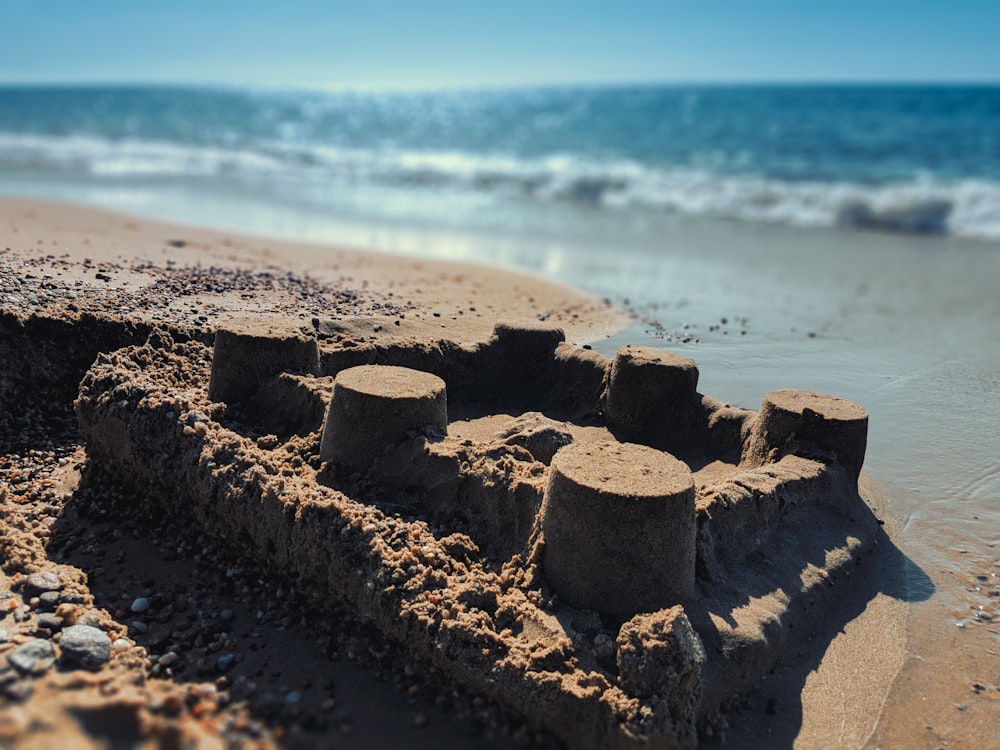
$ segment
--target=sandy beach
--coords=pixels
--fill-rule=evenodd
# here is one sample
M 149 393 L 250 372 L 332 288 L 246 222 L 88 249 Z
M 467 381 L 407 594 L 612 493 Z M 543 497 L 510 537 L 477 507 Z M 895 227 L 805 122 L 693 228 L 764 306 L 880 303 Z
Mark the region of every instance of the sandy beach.
M 403 337 L 440 335 L 469 344 L 487 340 L 497 322 L 556 324 L 570 341 L 610 356 L 624 342 L 666 347 L 697 337 L 698 346 L 684 350 L 701 365 L 703 392 L 755 410 L 764 392 L 786 386 L 838 393 L 863 405 L 873 415 L 861 495 L 878 510 L 891 543 L 842 599 L 843 612 L 824 630 L 800 634 L 779 664 L 703 743 L 729 747 L 987 747 L 993 739 L 1000 678 L 997 631 L 996 440 L 990 430 L 1000 412 L 996 393 L 997 333 L 980 322 L 996 318 L 999 266 L 990 247 L 956 243 L 949 256 L 927 239 L 919 268 L 904 260 L 919 242 L 878 235 L 841 247 L 837 233 L 812 235 L 807 241 L 839 247 L 804 264 L 796 259 L 800 235 L 779 228 L 738 237 L 725 225 L 698 230 L 699 260 L 671 265 L 662 278 L 648 273 L 643 293 L 627 302 L 638 321 L 601 298 L 627 305 L 598 280 L 585 293 L 541 277 L 498 268 L 328 247 L 181 226 L 84 207 L 4 197 L 0 202 L 0 300 L 5 309 L 74 317 L 97 313 L 182 329 L 208 340 L 218 326 L 239 315 L 264 314 L 310 321 L 336 313 L 355 336 L 386 328 Z M 12 747 L 43 747 L 122 732 L 152 741 L 178 733 L 211 748 L 231 733 L 249 745 L 314 746 L 325 739 L 347 747 L 396 746 L 481 747 L 556 742 L 418 665 L 370 630 L 339 623 L 286 596 L 287 584 L 270 572 L 222 557 L 185 532 L 183 519 L 117 517 L 99 495 L 119 491 L 79 477 L 86 460 L 64 381 L 54 376 L 38 388 L 38 401 L 3 402 L 4 480 L 19 498 L 33 497 L 32 518 L 6 521 L 7 566 L 1 585 L 5 650 L 21 638 L 17 609 L 31 594 L 13 567 L 57 562 L 97 576 L 102 590 L 80 584 L 79 613 L 115 635 L 133 638 L 137 601 L 162 596 L 252 621 L 256 607 L 267 613 L 247 635 L 255 656 L 210 686 L 168 674 L 170 663 L 122 659 L 102 674 L 52 673 L 34 682 L 29 694 L 0 708 L 0 741 Z M 73 522 L 86 531 L 58 561 L 39 559 L 53 533 Z M 642 276 L 640 253 L 621 258 L 615 274 Z M 679 248 L 693 235 L 681 226 L 669 240 Z M 599 278 L 562 268 L 561 279 Z M 723 296 L 734 321 L 717 320 Z M 250 591 L 267 593 L 263 604 Z

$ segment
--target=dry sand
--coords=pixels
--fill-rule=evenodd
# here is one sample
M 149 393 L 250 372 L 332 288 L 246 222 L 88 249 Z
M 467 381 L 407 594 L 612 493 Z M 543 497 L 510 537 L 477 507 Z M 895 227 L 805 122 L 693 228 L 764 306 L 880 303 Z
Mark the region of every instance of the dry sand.
M 132 597 L 167 592 L 174 600 L 253 621 L 256 606 L 267 612 L 250 634 L 260 653 L 248 679 L 277 706 L 254 717 L 215 705 L 212 691 L 167 678 L 166 669 L 137 680 L 138 668 L 90 678 L 62 674 L 38 685 L 30 699 L 0 707 L 0 744 L 41 748 L 63 736 L 81 744 L 83 737 L 118 726 L 125 737 L 142 729 L 153 737 L 170 735 L 172 716 L 206 716 L 185 724 L 182 731 L 211 745 L 212 738 L 229 732 L 249 743 L 254 737 L 294 745 L 295 702 L 282 703 L 290 692 L 308 692 L 308 717 L 323 716 L 324 730 L 345 746 L 480 746 L 485 742 L 507 743 L 524 728 L 417 669 L 370 633 L 328 627 L 277 594 L 280 583 L 265 571 L 247 570 L 205 552 L 192 573 L 188 558 L 199 553 L 197 540 L 184 537 L 182 520 L 113 517 L 83 501 L 74 510 L 87 534 L 66 564 L 107 568 L 105 613 L 95 621 L 121 633 Z M 446 328 L 451 338 L 481 342 L 499 319 L 521 322 L 545 320 L 563 327 L 570 341 L 584 342 L 618 330 L 626 321 L 622 314 L 574 290 L 502 270 L 257 239 L 181 227 L 79 207 L 3 198 L 0 203 L 0 292 L 4 306 L 65 305 L 71 315 L 116 300 L 129 316 L 187 326 L 208 336 L 214 324 L 234 315 L 257 311 L 299 316 L 306 321 L 338 309 L 359 336 L 369 326 L 384 325 L 415 334 Z M 923 727 L 908 727 L 897 718 L 875 735 L 886 697 L 906 655 L 905 604 L 893 596 L 895 578 L 905 575 L 891 557 L 883 562 L 883 578 L 860 585 L 843 606 L 859 614 L 840 633 L 805 634 L 795 651 L 750 697 L 740 714 L 739 731 L 726 733 L 727 746 L 900 746 L 922 738 Z M 84 459 L 70 414 L 32 414 L 29 425 L 17 421 L 18 404 L 3 403 L 5 482 L 41 496 L 71 492 L 81 484 L 76 468 Z M 58 706 L 107 702 L 111 695 L 115 708 L 54 710 Z M 863 475 L 866 498 L 875 502 L 878 494 Z M 208 277 L 224 278 L 228 282 L 208 292 Z M 85 484 L 83 494 L 115 489 Z M 17 630 L 11 618 L 0 623 L 9 634 Z M 17 582 L 3 576 L 0 595 Z M 21 526 L 44 539 L 37 523 Z M 329 667 L 330 652 L 345 659 Z M 457 720 L 479 714 L 477 725 Z M 60 523 L 42 518 L 42 529 Z M 164 625 L 178 627 L 177 614 Z
M 351 295 L 358 305 L 346 300 L 339 306 L 345 314 L 378 315 L 382 305 L 390 325 L 399 320 L 401 333 L 447 329 L 456 339 L 473 341 L 487 339 L 498 319 L 518 323 L 544 320 L 563 328 L 569 341 L 591 341 L 618 330 L 628 322 L 624 313 L 573 289 L 538 278 L 491 267 L 414 259 L 363 251 L 249 237 L 125 216 L 94 208 L 0 197 L 0 254 L 11 267 L 21 259 L 38 264 L 36 278 L 53 275 L 53 281 L 68 284 L 83 281 L 76 294 L 85 301 L 91 291 L 131 291 L 150 283 L 162 270 L 190 268 L 206 273 L 213 267 L 277 274 L 291 272 Z M 245 298 L 240 290 L 212 294 L 201 288 L 197 302 L 180 293 L 159 312 L 181 322 L 198 323 L 193 307 L 219 321 L 241 312 L 289 312 L 307 319 L 314 314 L 332 315 L 332 307 L 322 308 L 323 299 L 303 299 L 299 289 Z M 147 263 L 160 270 L 143 268 Z

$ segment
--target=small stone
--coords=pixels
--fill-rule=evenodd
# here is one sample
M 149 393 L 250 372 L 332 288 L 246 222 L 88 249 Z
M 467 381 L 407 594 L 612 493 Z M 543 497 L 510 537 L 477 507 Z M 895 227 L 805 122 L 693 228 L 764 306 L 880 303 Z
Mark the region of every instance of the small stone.
M 55 631 L 61 629 L 63 622 L 61 618 L 54 614 L 45 612 L 39 615 L 37 619 L 37 625 L 39 628 L 51 631 Z
M 216 663 L 217 669 L 220 671 L 226 671 L 234 666 L 238 659 L 237 653 L 228 652 L 221 655 L 217 658 Z
M 17 680 L 0 686 L 0 692 L 9 700 L 13 702 L 22 702 L 27 700 L 31 695 L 33 691 L 33 686 L 29 681 L 23 680 Z
M 57 591 L 48 591 L 38 595 L 39 603 L 38 608 L 47 611 L 52 611 L 57 607 L 60 601 L 60 593 Z
M 158 663 L 164 667 L 168 667 L 176 663 L 180 656 L 175 652 L 173 651 L 169 651 L 158 658 Z
M 138 614 L 146 612 L 150 609 L 150 601 L 145 597 L 137 597 L 132 603 L 130 608 L 131 612 Z
M 30 595 L 35 595 L 51 591 L 58 591 L 63 585 L 59 575 L 52 571 L 39 571 L 28 576 L 26 583 L 27 593 Z
M 107 634 L 97 628 L 86 625 L 75 625 L 63 631 L 60 646 L 63 656 L 88 669 L 98 669 L 110 658 L 111 648 L 111 641 Z
M 96 613 L 85 613 L 77 618 L 74 624 L 87 625 L 100 629 L 101 619 Z
M 112 650 L 117 651 L 124 651 L 130 649 L 132 645 L 131 642 L 126 639 L 122 638 L 117 638 L 112 644 Z
M 47 639 L 36 638 L 26 642 L 9 653 L 7 657 L 9 664 L 20 673 L 26 675 L 42 675 L 54 664 L 56 656 L 51 643 Z

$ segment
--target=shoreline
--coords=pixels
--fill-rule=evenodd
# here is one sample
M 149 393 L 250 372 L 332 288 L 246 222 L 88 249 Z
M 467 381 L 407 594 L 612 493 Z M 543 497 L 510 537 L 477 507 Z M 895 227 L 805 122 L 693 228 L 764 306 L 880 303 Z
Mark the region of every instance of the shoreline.
M 20 253 L 91 255 L 94 262 L 84 273 L 87 285 L 128 288 L 125 248 L 144 242 L 140 255 L 163 263 L 194 264 L 207 253 L 218 262 L 247 270 L 261 267 L 260 263 L 326 279 L 331 285 L 348 280 L 369 299 L 383 293 L 380 304 L 406 297 L 407 310 L 393 309 L 385 322 L 413 335 L 446 325 L 457 326 L 470 341 L 487 336 L 497 310 L 515 311 L 514 320 L 538 319 L 539 314 L 567 328 L 567 337 L 580 342 L 606 337 L 620 330 L 627 318 L 593 298 L 537 278 L 486 267 L 418 260 L 363 251 L 333 250 L 319 246 L 235 236 L 231 233 L 186 228 L 82 207 L 0 198 L 6 219 L 0 253 L 10 258 L 4 248 L 10 245 L 15 256 Z M 828 655 L 819 657 L 816 676 L 803 685 L 801 716 L 761 714 L 768 706 L 766 694 L 754 691 L 761 704 L 749 715 L 770 717 L 755 727 L 752 721 L 743 727 L 744 747 L 773 735 L 775 728 L 797 728 L 798 741 L 805 747 L 821 744 L 831 727 L 846 719 L 853 728 L 843 741 L 850 746 L 924 737 L 924 727 L 906 727 L 904 718 L 926 683 L 899 687 L 911 678 L 901 671 L 905 660 L 895 640 L 900 619 L 910 620 L 911 607 L 892 601 L 874 600 L 869 611 L 852 621 L 850 631 L 833 641 Z M 870 639 L 877 634 L 893 658 L 881 660 L 882 671 L 863 664 L 866 685 L 851 658 L 870 650 Z M 845 680 L 855 692 L 855 704 L 844 703 L 839 713 L 830 701 L 844 686 Z M 246 312 L 246 306 L 237 299 L 214 299 L 219 314 Z M 889 713 L 873 712 L 873 701 L 889 706 Z M 729 731 L 727 739 L 740 747 L 740 732 Z M 863 720 L 851 710 L 861 705 L 868 707 Z M 466 294 L 469 283 L 476 285 L 475 301 Z M 15 245 L 17 236 L 29 238 L 20 251 Z M 190 315 L 182 306 L 170 309 L 177 315 Z M 17 232 L 8 229 L 9 217 L 17 220 Z M 393 277 L 402 270 L 408 280 Z M 103 283 L 96 273 L 112 277 Z

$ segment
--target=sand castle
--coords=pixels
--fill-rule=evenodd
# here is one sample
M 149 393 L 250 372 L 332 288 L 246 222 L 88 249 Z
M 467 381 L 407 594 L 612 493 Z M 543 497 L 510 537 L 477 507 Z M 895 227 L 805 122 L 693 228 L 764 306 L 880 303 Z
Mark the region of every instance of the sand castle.
M 356 615 L 470 688 L 556 733 L 574 748 L 692 746 L 729 702 L 750 688 L 778 659 L 791 629 L 815 622 L 836 605 L 837 586 L 875 541 L 878 523 L 856 491 L 867 435 L 867 412 L 834 396 L 785 390 L 769 393 L 758 411 L 736 408 L 697 393 L 697 364 L 673 352 L 623 346 L 612 360 L 566 343 L 557 328 L 498 325 L 491 340 L 476 345 L 365 335 L 331 320 L 302 328 L 296 322 L 242 320 L 217 331 L 214 348 L 154 331 L 147 343 L 100 355 L 80 385 L 77 413 L 93 460 L 143 488 L 146 499 L 186 513 L 218 539 L 268 561 L 305 591 L 348 604 Z

